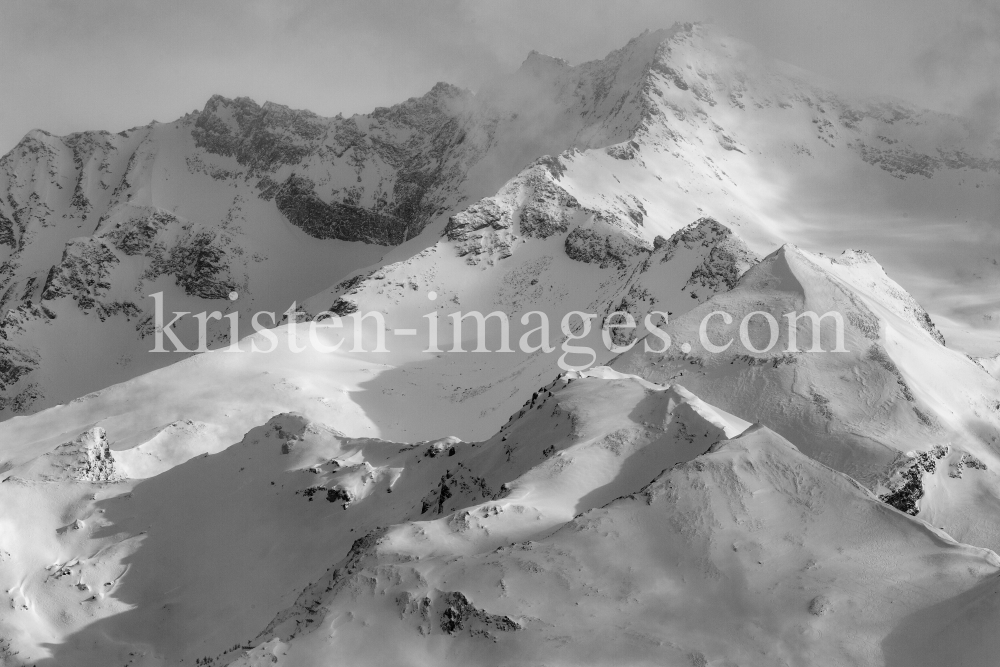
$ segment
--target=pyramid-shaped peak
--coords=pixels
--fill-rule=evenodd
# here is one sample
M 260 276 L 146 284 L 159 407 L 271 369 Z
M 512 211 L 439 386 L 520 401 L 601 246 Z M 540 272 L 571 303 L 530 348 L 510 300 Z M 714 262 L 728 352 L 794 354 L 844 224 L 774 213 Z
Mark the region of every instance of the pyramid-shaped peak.
M 805 295 L 806 289 L 803 280 L 808 283 L 816 282 L 810 278 L 815 272 L 815 265 L 807 259 L 806 253 L 792 244 L 784 244 L 761 260 L 747 271 L 739 281 L 739 285 L 752 290 L 774 290 Z
M 805 250 L 792 243 L 784 243 L 774 251 L 762 260 L 762 265 L 766 263 L 779 265 L 787 267 L 810 267 L 814 270 L 826 264 L 826 258 L 819 254 L 815 254 Z
M 848 249 L 838 257 L 832 258 L 804 250 L 792 244 L 784 244 L 747 272 L 740 282 L 749 287 L 767 288 L 800 293 L 810 299 L 830 299 L 831 287 L 837 292 L 848 292 L 878 304 L 901 319 L 924 330 L 940 344 L 945 345 L 945 339 L 928 314 L 906 289 L 890 277 L 878 261 L 868 252 Z

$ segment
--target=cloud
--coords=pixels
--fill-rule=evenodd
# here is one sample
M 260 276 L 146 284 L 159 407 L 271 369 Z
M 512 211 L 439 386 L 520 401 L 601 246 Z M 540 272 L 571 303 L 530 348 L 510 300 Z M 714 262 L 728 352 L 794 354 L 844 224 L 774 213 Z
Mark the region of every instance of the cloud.
M 980 1 L 964 13 L 915 59 L 913 66 L 925 89 L 922 96 L 941 108 L 971 118 L 974 129 L 981 140 L 1000 140 L 1000 6 Z

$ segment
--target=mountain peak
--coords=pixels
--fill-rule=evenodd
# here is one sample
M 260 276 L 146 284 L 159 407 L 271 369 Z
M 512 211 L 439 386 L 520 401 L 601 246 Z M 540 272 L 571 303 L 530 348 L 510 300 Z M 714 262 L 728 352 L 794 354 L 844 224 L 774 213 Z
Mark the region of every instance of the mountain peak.
M 234 98 L 230 98 L 219 94 L 213 94 L 206 102 L 201 113 L 210 112 L 215 112 L 221 107 L 235 107 L 245 109 L 259 110 L 262 107 L 256 101 L 249 97 L 245 96 L 239 96 Z
M 762 423 L 757 422 L 752 424 L 740 433 L 712 445 L 708 453 L 713 453 L 740 448 L 747 451 L 754 449 L 762 450 L 777 449 L 790 449 L 798 453 L 798 449 L 795 445 L 779 435 Z
M 520 70 L 537 74 L 550 71 L 561 71 L 570 68 L 569 63 L 564 59 L 543 54 L 536 50 L 531 50 L 521 65 Z
M 546 54 L 534 49 L 530 51 L 518 70 L 538 73 L 545 72 L 556 72 L 580 68 L 587 68 L 603 62 L 617 60 L 639 50 L 645 50 L 644 58 L 651 61 L 656 50 L 660 45 L 678 36 L 687 36 L 703 29 L 704 23 L 678 22 L 667 28 L 661 28 L 653 30 L 647 29 L 631 39 L 623 46 L 609 53 L 604 57 L 573 66 L 565 59 Z

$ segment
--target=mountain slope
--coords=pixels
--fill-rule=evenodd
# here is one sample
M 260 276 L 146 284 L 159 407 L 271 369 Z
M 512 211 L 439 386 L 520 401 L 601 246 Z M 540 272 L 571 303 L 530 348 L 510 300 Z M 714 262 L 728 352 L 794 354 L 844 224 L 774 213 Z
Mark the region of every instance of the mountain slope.
M 613 362 L 613 368 L 658 382 L 679 381 L 725 410 L 763 424 L 799 444 L 805 454 L 850 475 L 881 494 L 895 494 L 897 505 L 944 528 L 959 539 L 992 548 L 1000 547 L 1000 536 L 991 517 L 997 502 L 994 486 L 1000 442 L 1000 413 L 996 401 L 1000 385 L 974 361 L 941 345 L 940 335 L 922 309 L 865 253 L 848 252 L 831 259 L 785 245 L 747 272 L 732 290 L 718 295 L 664 327 L 676 345 L 664 354 L 646 354 L 636 347 Z M 818 347 L 812 335 L 816 326 L 808 317 L 798 318 L 792 328 L 788 316 L 809 311 L 820 317 Z M 843 351 L 838 352 L 836 316 L 843 322 Z M 691 347 L 687 354 L 678 348 L 685 342 Z M 774 318 L 773 334 L 766 318 Z
M 351 554 L 301 595 L 291 615 L 279 615 L 263 644 L 232 664 L 319 665 L 332 649 L 356 664 L 493 664 L 499 654 L 510 663 L 540 661 L 562 664 L 808 664 L 892 664 L 900 655 L 887 651 L 884 639 L 911 612 L 994 580 L 1000 561 L 993 552 L 957 544 L 946 535 L 883 504 L 851 480 L 811 460 L 767 428 L 755 427 L 629 491 L 636 481 L 620 477 L 615 482 L 619 498 L 577 516 L 558 529 L 524 541 L 524 533 L 510 532 L 510 511 L 532 515 L 545 498 L 513 489 L 510 496 L 456 513 L 446 522 L 404 524 L 356 542 Z M 563 451 L 567 470 L 555 474 L 568 478 L 573 468 L 592 465 L 579 446 Z M 469 533 L 490 536 L 470 554 Z M 941 628 L 941 620 L 925 618 L 921 629 Z M 956 658 L 971 653 L 952 642 Z M 911 664 L 936 664 L 916 657 Z M 374 626 L 383 640 L 372 642 Z
M 560 60 L 532 53 L 518 72 L 474 94 L 441 83 L 423 97 L 354 117 L 329 119 L 273 104 L 213 97 L 199 113 L 114 135 L 98 132 L 58 138 L 36 130 L 0 161 L 0 231 L 5 264 L 0 265 L 0 307 L 13 310 L 4 323 L 3 410 L 5 414 L 32 412 L 176 361 L 178 357 L 151 353 L 153 293 L 163 290 L 165 311 L 238 313 L 245 332 L 257 310 L 280 312 L 350 275 L 414 256 L 434 243 L 452 215 L 492 195 L 512 178 L 531 181 L 540 157 L 550 155 L 593 197 L 589 207 L 638 227 L 626 233 L 643 246 L 691 221 L 708 215 L 737 230 L 756 252 L 768 253 L 784 241 L 827 252 L 860 245 L 882 258 L 891 272 L 926 305 L 953 344 L 978 355 L 996 353 L 998 304 L 991 286 L 1000 275 L 992 249 L 1000 246 L 993 224 L 1000 174 L 996 146 L 975 145 L 963 120 L 917 109 L 900 101 L 854 101 L 811 82 L 807 74 L 763 58 L 750 47 L 703 25 L 678 25 L 669 30 L 645 33 L 603 59 L 573 67 Z M 207 339 L 212 347 L 226 344 L 227 323 L 211 322 Z M 579 257 L 590 253 L 593 235 L 574 237 Z M 198 337 L 190 317 L 177 325 L 187 340 Z M 374 244 L 400 245 L 393 252 Z
M 129 478 L 129 450 L 110 450 L 105 432 L 98 428 L 9 471 L 0 484 L 4 521 L 14 535 L 33 534 L 31 543 L 6 543 L 5 588 L 13 604 L 0 615 L 4 637 L 12 640 L 26 660 L 83 665 L 141 657 L 132 664 L 169 664 L 217 654 L 254 636 L 333 560 L 346 556 L 353 539 L 395 522 L 449 515 L 451 511 L 499 497 L 532 509 L 515 513 L 502 535 L 486 536 L 474 531 L 464 537 L 471 544 L 509 539 L 511 533 L 532 534 L 571 519 L 577 508 L 603 503 L 617 495 L 621 484 L 645 484 L 648 467 L 661 468 L 697 455 L 717 439 L 746 429 L 746 423 L 714 410 L 681 388 L 663 388 L 605 371 L 605 379 L 560 379 L 542 388 L 538 397 L 488 442 L 465 443 L 455 438 L 412 444 L 353 438 L 294 414 L 275 416 L 220 453 L 196 457 L 143 480 Z M 552 474 L 564 470 L 562 450 L 578 459 L 579 473 L 566 474 L 553 486 Z M 147 599 L 163 600 L 165 605 L 145 605 Z

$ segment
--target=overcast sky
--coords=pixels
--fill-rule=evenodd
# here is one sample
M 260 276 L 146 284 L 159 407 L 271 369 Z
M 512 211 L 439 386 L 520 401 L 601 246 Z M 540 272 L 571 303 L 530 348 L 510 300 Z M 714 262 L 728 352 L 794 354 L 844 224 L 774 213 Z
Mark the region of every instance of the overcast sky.
M 39 127 L 57 134 L 89 129 L 119 130 L 156 120 L 168 121 L 203 105 L 213 93 L 273 101 L 327 115 L 362 112 L 424 93 L 439 79 L 475 89 L 491 78 L 516 68 L 532 48 L 577 63 L 604 56 L 647 28 L 669 27 L 676 21 L 711 21 L 776 57 L 827 76 L 860 93 L 890 93 L 938 109 L 976 115 L 983 124 L 995 122 L 1000 112 L 1000 0 L 651 0 L 604 2 L 577 0 L 440 0 L 436 2 L 277 0 L 0 0 L 0 154 L 7 152 L 30 129 Z

